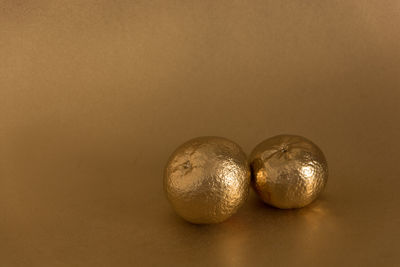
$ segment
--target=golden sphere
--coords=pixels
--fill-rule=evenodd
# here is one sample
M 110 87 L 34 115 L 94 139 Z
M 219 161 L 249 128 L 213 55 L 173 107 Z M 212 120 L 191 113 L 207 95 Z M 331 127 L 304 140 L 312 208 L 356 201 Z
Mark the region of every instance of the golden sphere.
M 250 156 L 250 163 L 252 171 L 252 186 L 264 202 L 278 208 L 286 209 L 303 207 L 309 204 L 316 199 L 323 190 L 326 184 L 328 176 L 328 168 L 326 159 L 321 150 L 315 144 L 303 137 L 291 135 L 280 135 L 265 140 L 255 147 Z
M 180 146 L 170 157 L 164 171 L 164 189 L 168 198 L 174 209 L 179 215 L 189 222 L 201 224 L 217 223 L 225 220 L 235 213 L 238 209 L 247 199 L 251 178 L 250 170 L 245 153 L 242 150 L 237 144 L 227 139 L 219 137 L 198 137 L 187 142 Z

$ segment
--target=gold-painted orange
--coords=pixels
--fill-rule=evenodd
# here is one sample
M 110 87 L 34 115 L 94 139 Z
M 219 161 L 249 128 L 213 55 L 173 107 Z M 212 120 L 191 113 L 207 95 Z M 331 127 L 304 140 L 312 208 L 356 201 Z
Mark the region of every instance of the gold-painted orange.
M 284 209 L 296 208 L 300 208 L 309 204 L 317 198 L 324 188 L 328 177 L 328 168 L 326 159 L 321 150 L 315 144 L 303 137 L 291 135 L 280 135 L 268 139 L 259 144 L 252 152 L 250 158 L 250 162 L 253 176 L 252 183 L 255 190 L 264 202 L 273 206 Z
M 237 144 L 227 139 L 219 137 L 199 137 L 185 143 L 176 150 L 170 158 L 166 166 L 164 176 L 164 186 L 167 196 L 173 207 L 178 214 L 189 222 L 206 224 L 211 223 L 217 223 L 225 220 L 237 211 L 247 198 L 250 185 L 250 172 L 245 153 L 242 150 Z

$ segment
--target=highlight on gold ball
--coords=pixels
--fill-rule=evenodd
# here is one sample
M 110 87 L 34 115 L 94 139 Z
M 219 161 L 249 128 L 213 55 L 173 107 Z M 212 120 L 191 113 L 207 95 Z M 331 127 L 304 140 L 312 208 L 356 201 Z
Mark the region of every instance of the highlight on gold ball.
M 239 145 L 227 139 L 220 137 L 199 137 L 188 141 L 177 148 L 170 157 L 166 165 L 164 172 L 164 189 L 168 199 L 176 213 L 189 222 L 200 224 L 205 224 L 218 223 L 227 219 L 235 213 L 243 204 L 247 198 L 249 190 L 251 178 L 250 170 L 246 155 L 242 150 Z
M 292 135 L 278 135 L 262 142 L 254 148 L 250 156 L 250 162 L 252 173 L 252 185 L 255 191 L 264 202 L 275 207 L 283 209 L 300 208 L 309 204 L 315 200 L 322 192 L 327 182 L 328 176 L 328 166 L 324 155 L 317 145 L 304 137 Z

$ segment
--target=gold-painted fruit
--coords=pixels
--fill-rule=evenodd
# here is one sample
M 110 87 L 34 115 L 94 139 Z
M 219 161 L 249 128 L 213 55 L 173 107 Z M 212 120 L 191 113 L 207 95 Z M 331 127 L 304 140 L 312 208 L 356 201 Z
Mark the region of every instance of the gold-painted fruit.
M 291 135 L 280 135 L 267 139 L 256 146 L 250 156 L 250 163 L 252 171 L 252 186 L 264 202 L 275 207 L 285 209 L 305 207 L 317 198 L 323 190 L 327 182 L 328 174 L 328 168 L 326 159 L 321 150 L 313 143 L 304 137 Z
M 175 211 L 183 218 L 188 221 L 193 223 L 204 224 L 217 223 L 225 220 L 235 213 L 238 209 L 247 199 L 251 178 L 250 170 L 246 155 L 237 144 L 227 139 L 219 137 L 198 137 L 187 142 L 180 146 L 170 157 L 164 171 L 164 188 L 167 196 Z

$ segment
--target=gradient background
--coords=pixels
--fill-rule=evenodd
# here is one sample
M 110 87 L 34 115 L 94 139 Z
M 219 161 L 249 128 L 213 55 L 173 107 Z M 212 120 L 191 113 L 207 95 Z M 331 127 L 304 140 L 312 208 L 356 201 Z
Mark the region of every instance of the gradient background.
M 381 1 L 252 1 L 28 1 L 0 0 L 0 266 L 206 266 L 399 266 L 400 232 L 400 163 L 400 1 Z M 327 189 L 320 199 L 308 207 L 300 210 L 281 211 L 262 204 L 253 194 L 239 213 L 221 225 L 203 226 L 189 225 L 174 214 L 162 191 L 162 171 L 169 154 L 181 143 L 195 136 L 220 135 L 236 141 L 247 153 L 263 139 L 281 133 L 301 134 L 319 145 L 329 161 L 330 173 Z

